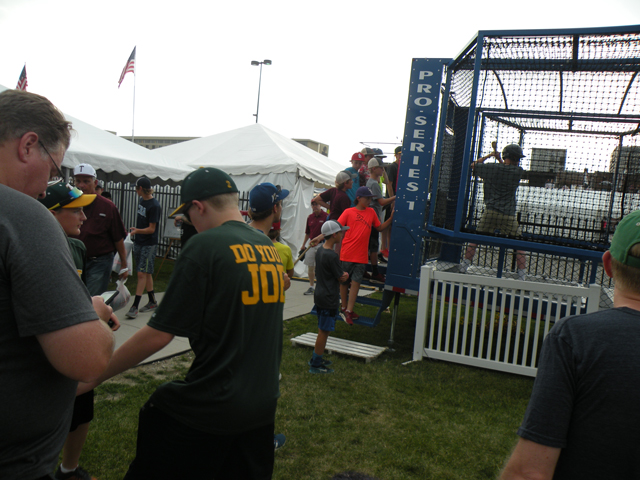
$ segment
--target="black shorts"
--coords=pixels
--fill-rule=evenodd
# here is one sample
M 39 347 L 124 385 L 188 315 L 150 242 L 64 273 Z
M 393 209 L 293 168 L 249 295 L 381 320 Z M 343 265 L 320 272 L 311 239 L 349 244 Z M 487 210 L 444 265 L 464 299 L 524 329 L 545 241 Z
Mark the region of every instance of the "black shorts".
M 244 479 L 261 480 L 271 479 L 274 465 L 274 423 L 239 434 L 211 434 L 194 429 L 175 419 L 148 401 L 140 410 L 136 452 L 136 456 L 130 466 L 124 480 L 156 480 L 186 478 Z
M 368 251 L 371 252 L 376 252 L 376 254 L 379 250 L 379 231 L 372 227 L 369 242 Z
M 89 422 L 93 419 L 94 413 L 94 390 L 90 391 L 78 396 L 75 399 L 71 423 L 69 431 L 72 432 L 76 430 L 78 426 Z
M 387 204 L 384 208 L 383 206 L 384 215 L 384 219 L 385 221 L 390 218 L 392 210 L 391 207 L 392 203 Z

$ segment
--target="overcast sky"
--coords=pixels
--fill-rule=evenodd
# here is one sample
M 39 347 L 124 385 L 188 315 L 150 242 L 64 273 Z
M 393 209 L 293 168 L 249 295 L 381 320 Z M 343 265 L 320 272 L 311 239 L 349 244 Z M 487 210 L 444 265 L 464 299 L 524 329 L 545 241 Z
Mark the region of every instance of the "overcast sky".
M 455 58 L 479 30 L 598 27 L 640 24 L 640 0 L 542 0 L 526 4 L 505 0 L 438 2 L 429 0 L 384 2 L 347 0 L 316 2 L 288 1 L 174 1 L 0 0 L 0 39 L 5 46 L 0 64 L 0 84 L 14 89 L 25 61 L 30 91 L 44 95 L 66 113 L 119 135 L 131 135 L 132 126 L 134 77 L 129 73 L 119 90 L 116 83 L 133 47 L 137 46 L 135 89 L 135 136 L 206 136 L 255 123 L 259 68 L 251 65 L 252 60 L 272 59 L 273 65 L 263 67 L 259 123 L 290 138 L 309 138 L 329 145 L 331 158 L 347 165 L 352 153 L 362 148 L 361 142 L 399 142 L 403 136 L 411 58 Z

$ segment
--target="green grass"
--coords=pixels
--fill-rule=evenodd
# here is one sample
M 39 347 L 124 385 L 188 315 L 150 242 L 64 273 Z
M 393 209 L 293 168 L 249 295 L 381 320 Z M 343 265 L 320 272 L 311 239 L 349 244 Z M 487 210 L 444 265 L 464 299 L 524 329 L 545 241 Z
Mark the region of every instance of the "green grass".
M 329 479 L 334 475 L 348 470 L 362 472 L 380 479 L 492 479 L 496 477 L 517 438 L 515 432 L 521 421 L 530 395 L 533 379 L 430 360 L 401 365 L 411 359 L 417 300 L 412 297 L 402 297 L 395 335 L 395 351 L 383 353 L 378 359 L 368 364 L 361 360 L 336 354 L 330 356 L 336 373 L 329 375 L 310 375 L 307 364 L 312 352 L 310 348 L 292 346 L 289 340 L 302 333 L 317 331 L 317 319 L 309 315 L 285 322 L 281 390 L 276 419 L 276 432 L 286 434 L 287 444 L 276 453 L 274 479 Z M 157 386 L 164 380 L 183 376 L 192 357 L 184 356 L 147 367 L 133 369 L 96 389 L 96 414 L 81 461 L 82 465 L 101 480 L 121 479 L 134 455 L 138 410 Z M 387 345 L 391 314 L 384 314 L 381 324 L 375 328 L 338 324 L 335 336 L 383 346 Z M 358 313 L 373 316 L 374 308 L 359 306 Z
M 165 292 L 172 273 L 175 261 L 168 259 L 162 263 L 162 258 L 156 257 L 154 265 L 154 275 L 154 284 L 154 292 Z M 132 296 L 135 294 L 137 283 L 137 275 L 135 271 L 127 277 L 126 285 Z M 114 291 L 116 288 L 115 280 L 117 280 L 116 275 L 112 273 L 111 280 L 112 280 L 109 284 L 108 291 Z M 163 268 L 160 268 L 161 263 Z

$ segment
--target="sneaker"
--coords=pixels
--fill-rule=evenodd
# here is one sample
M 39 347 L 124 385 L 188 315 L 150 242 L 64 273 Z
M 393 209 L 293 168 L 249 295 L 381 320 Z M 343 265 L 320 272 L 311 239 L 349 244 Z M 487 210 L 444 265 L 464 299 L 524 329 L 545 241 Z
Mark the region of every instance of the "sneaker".
M 386 281 L 385 276 L 379 273 L 380 274 L 374 275 L 372 275 L 370 281 L 372 282 L 370 283 L 382 284 L 384 285 Z
M 363 275 L 363 279 L 370 280 L 372 278 L 371 274 L 367 271 L 365 271 Z
M 347 324 L 352 325 L 354 324 L 353 320 L 357 320 L 359 317 L 359 315 L 354 312 L 349 311 L 345 311 L 345 320 Z
M 384 257 L 388 258 L 389 256 L 389 251 L 390 250 L 386 249 L 380 252 Z
M 68 473 L 62 473 L 60 466 L 59 466 L 54 475 L 55 480 L 97 480 L 96 478 L 91 476 L 86 470 L 79 466 L 73 471 Z
M 332 365 L 332 361 L 323 359 L 321 363 L 321 366 L 328 366 Z M 308 363 L 309 366 L 313 366 L 311 364 L 311 360 L 309 360 Z
M 142 313 L 150 311 L 156 308 L 157 308 L 158 304 L 157 302 L 149 302 L 143 307 L 138 311 L 141 313 Z
M 306 295 L 314 295 L 315 289 L 313 287 L 309 287 L 303 294 Z
M 286 441 L 286 438 L 284 434 L 274 434 L 274 451 L 279 449 L 279 448 L 283 447 Z
M 125 316 L 128 318 L 132 319 L 136 318 L 138 314 L 138 310 L 137 308 L 132 306 Z
M 316 374 L 327 374 L 334 373 L 334 370 L 326 367 L 327 366 L 321 366 L 319 367 L 310 367 L 309 373 Z
M 381 263 L 387 263 L 387 259 L 381 254 L 383 253 L 379 253 L 378 256 L 378 261 Z

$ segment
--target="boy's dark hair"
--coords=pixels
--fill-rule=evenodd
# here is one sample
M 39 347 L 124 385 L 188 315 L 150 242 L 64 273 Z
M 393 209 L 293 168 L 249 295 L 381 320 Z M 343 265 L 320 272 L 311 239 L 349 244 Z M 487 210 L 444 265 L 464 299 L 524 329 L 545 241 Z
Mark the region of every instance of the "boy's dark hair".
M 269 217 L 273 212 L 273 206 L 272 208 L 261 212 L 252 212 L 249 208 L 248 213 L 248 215 L 250 219 L 254 221 L 258 221 L 263 220 Z M 281 201 L 280 201 L 274 205 L 274 207 L 277 205 L 281 204 Z

